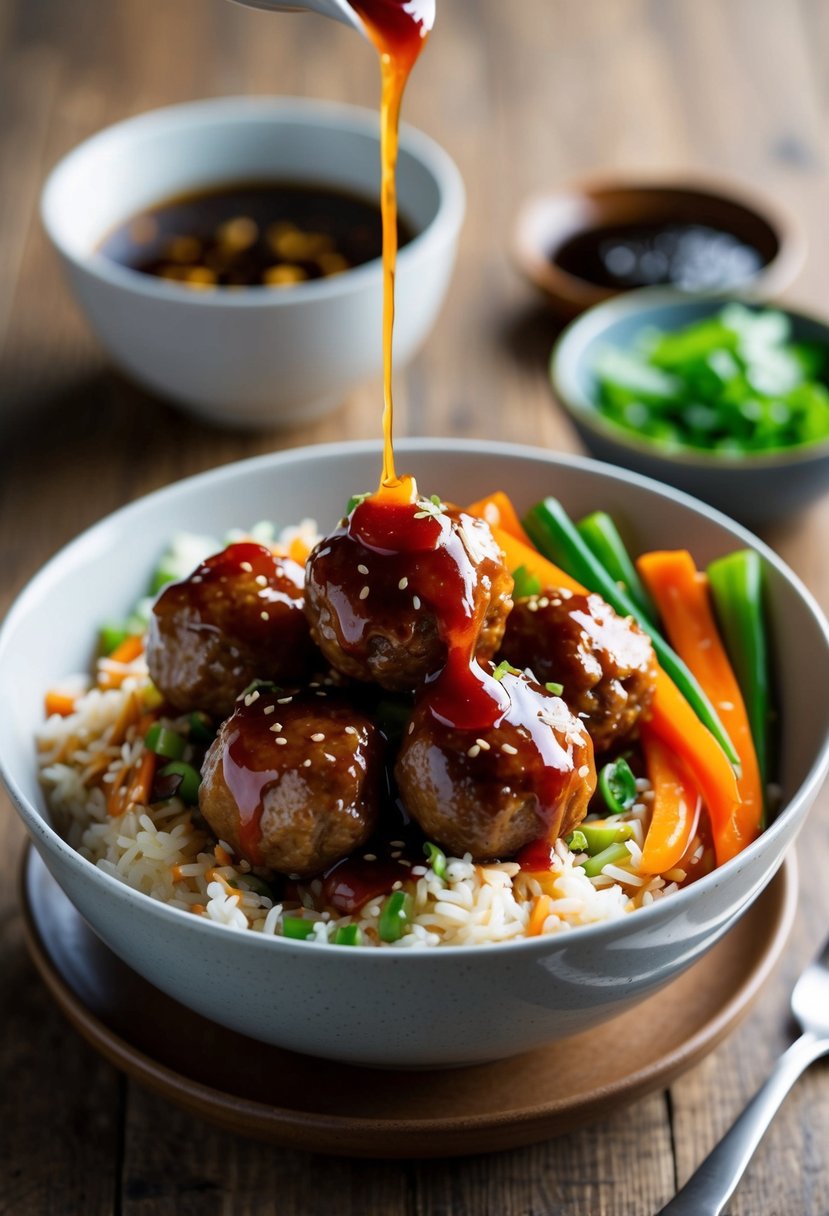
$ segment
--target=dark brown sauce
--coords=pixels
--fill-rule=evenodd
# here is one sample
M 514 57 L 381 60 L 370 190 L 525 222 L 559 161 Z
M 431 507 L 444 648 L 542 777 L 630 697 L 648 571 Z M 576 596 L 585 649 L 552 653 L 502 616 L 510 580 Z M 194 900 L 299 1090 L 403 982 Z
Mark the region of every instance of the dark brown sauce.
M 264 182 L 236 182 L 166 200 L 119 225 L 100 245 L 99 252 L 123 266 L 195 289 L 218 287 L 284 287 L 329 277 L 379 258 L 382 253 L 381 208 L 371 199 L 320 184 Z M 398 224 L 398 240 L 401 246 L 413 239 L 415 229 L 404 220 Z
M 701 291 L 723 289 L 744 281 L 758 272 L 766 261 L 761 251 L 731 232 L 701 224 L 650 222 L 589 228 L 573 235 L 550 254 L 550 261 L 566 272 L 600 287 L 619 290 L 655 285 L 671 285 L 687 291 Z

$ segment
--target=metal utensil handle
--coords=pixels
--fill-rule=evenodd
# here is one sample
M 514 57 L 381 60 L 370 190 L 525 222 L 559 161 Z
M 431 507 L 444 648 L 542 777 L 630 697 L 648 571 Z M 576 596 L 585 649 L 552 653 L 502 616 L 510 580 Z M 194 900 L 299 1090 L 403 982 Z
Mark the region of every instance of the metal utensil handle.
M 770 1076 L 730 1129 L 677 1194 L 660 1212 L 657 1216 L 720 1216 L 740 1181 L 747 1166 L 770 1123 L 791 1088 L 807 1066 L 822 1055 L 829 1053 L 829 1040 L 807 1032 L 802 1035 L 780 1058 Z
M 246 6 L 268 10 L 292 12 L 312 11 L 341 22 L 345 24 L 361 28 L 360 22 L 346 0 L 235 0 L 235 2 Z

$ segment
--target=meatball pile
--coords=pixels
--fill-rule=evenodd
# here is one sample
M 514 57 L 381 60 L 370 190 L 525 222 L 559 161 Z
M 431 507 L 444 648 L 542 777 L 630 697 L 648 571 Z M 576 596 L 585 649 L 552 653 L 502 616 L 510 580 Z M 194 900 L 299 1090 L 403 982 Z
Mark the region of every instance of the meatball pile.
M 300 878 L 323 873 L 383 834 L 384 816 L 393 806 L 449 852 L 482 861 L 507 857 L 538 840 L 552 841 L 572 831 L 585 816 L 596 782 L 594 755 L 631 739 L 652 696 L 656 667 L 649 639 L 595 595 L 576 596 L 553 588 L 513 604 L 513 581 L 488 524 L 434 498 L 390 505 L 372 498 L 360 503 L 311 553 L 305 570 L 256 543 L 235 544 L 200 565 L 190 577 L 165 589 L 155 604 L 146 652 L 151 677 L 172 708 L 205 711 L 221 722 L 202 769 L 199 808 L 214 834 L 253 866 Z M 383 708 L 391 696 L 403 733 L 387 729 Z

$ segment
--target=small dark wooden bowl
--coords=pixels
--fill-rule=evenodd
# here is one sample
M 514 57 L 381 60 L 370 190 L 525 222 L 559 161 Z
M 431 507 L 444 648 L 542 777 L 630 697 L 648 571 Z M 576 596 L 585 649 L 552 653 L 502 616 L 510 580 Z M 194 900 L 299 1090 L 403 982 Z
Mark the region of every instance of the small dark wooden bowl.
M 756 248 L 765 262 L 760 271 L 728 289 L 757 300 L 771 298 L 785 289 L 799 272 L 805 256 L 805 240 L 797 224 L 773 202 L 730 183 L 698 179 L 672 180 L 627 180 L 607 176 L 574 183 L 556 190 L 533 196 L 524 203 L 517 218 L 513 240 L 513 254 L 520 269 L 543 292 L 562 315 L 570 317 L 621 292 L 617 289 L 599 286 L 562 269 L 553 260 L 557 250 L 580 231 L 612 225 L 689 223 L 707 225 L 731 234 Z

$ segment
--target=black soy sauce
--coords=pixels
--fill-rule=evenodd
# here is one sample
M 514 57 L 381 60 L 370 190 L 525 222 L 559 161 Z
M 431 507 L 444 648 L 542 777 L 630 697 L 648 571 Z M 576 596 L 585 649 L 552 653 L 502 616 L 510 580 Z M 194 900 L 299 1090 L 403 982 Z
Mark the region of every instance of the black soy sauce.
M 259 287 L 280 288 L 333 276 L 382 256 L 382 232 L 379 206 L 369 199 L 324 185 L 274 181 L 235 183 L 168 199 L 134 216 L 111 232 L 99 246 L 99 253 L 127 268 L 196 289 Z M 399 239 L 402 247 L 416 234 L 408 221 L 400 220 Z
M 669 285 L 688 291 L 711 291 L 733 286 L 755 275 L 767 261 L 760 249 L 727 231 L 701 224 L 683 223 L 640 223 L 589 228 L 574 234 L 549 255 L 553 264 L 570 274 L 603 288 L 623 290 L 646 286 Z

